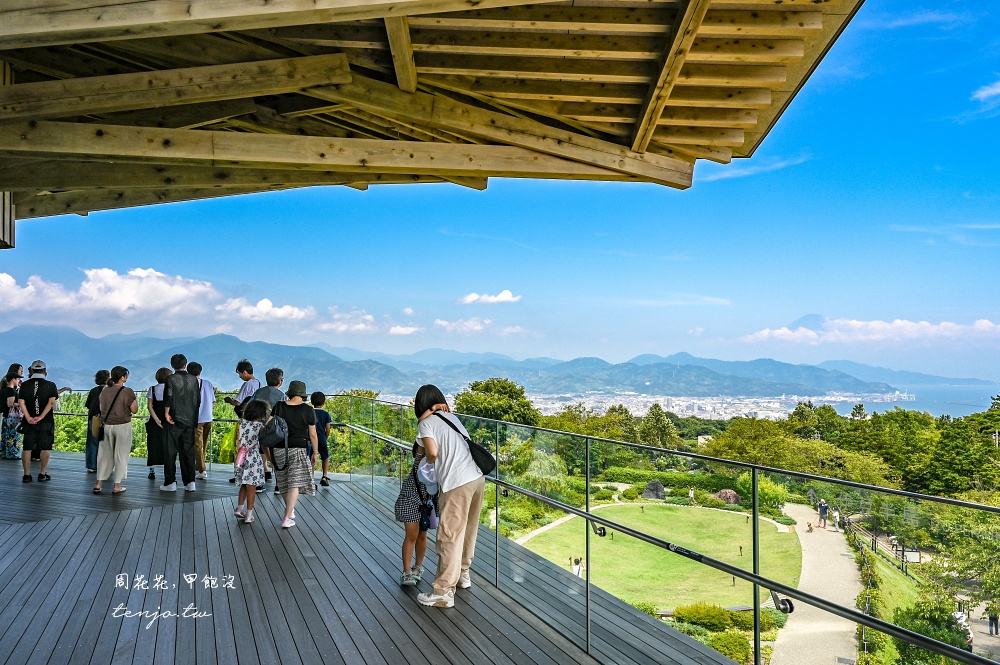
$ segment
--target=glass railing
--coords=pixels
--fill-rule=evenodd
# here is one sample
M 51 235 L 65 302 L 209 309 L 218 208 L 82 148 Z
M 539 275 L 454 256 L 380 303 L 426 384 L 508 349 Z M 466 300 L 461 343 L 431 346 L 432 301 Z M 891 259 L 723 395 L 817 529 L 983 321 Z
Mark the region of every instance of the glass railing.
M 492 450 L 499 463 L 487 486 L 481 522 L 493 538 L 480 537 L 473 569 L 535 612 L 558 631 L 600 659 L 655 636 L 641 626 L 616 623 L 602 597 L 614 596 L 657 618 L 673 615 L 669 625 L 740 661 L 762 665 L 780 647 L 785 663 L 800 660 L 774 640 L 797 603 L 819 608 L 824 627 L 841 632 L 853 653 L 831 653 L 865 665 L 918 662 L 920 649 L 959 664 L 995 662 L 971 651 L 964 626 L 972 619 L 968 605 L 961 615 L 957 599 L 983 596 L 965 580 L 941 579 L 943 548 L 960 534 L 966 547 L 980 538 L 984 547 L 993 547 L 1000 530 L 999 507 L 926 495 L 625 442 L 459 415 L 473 439 Z M 345 414 L 352 454 L 351 479 L 358 487 L 391 510 L 403 475 L 409 472 L 416 422 L 411 406 L 352 396 L 338 412 Z M 847 563 L 850 575 L 816 584 L 816 562 L 833 558 Z M 820 499 L 826 500 L 826 527 L 822 527 L 817 509 Z M 553 576 L 541 559 L 561 567 L 566 574 Z M 736 636 L 742 636 L 748 650 L 741 653 Z M 956 603 L 942 614 L 942 603 Z

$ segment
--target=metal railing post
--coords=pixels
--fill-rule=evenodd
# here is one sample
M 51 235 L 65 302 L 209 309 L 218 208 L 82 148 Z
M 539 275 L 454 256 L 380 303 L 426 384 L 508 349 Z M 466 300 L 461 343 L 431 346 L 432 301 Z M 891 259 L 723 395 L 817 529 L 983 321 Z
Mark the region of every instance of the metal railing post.
M 494 483 L 494 511 L 495 553 L 495 586 L 499 589 L 500 548 L 499 531 L 500 505 L 499 507 L 499 485 Z M 495 434 L 494 451 L 497 462 L 497 468 L 494 473 L 497 478 L 499 478 L 500 472 L 499 466 L 500 462 L 499 447 L 499 432 L 500 424 L 495 421 L 494 426 Z
M 755 466 L 752 470 L 752 519 L 753 523 L 752 534 L 753 574 L 760 575 L 759 564 L 760 545 L 759 540 L 759 481 L 758 470 Z M 754 582 L 753 590 L 754 634 L 754 665 L 762 665 L 760 622 L 760 587 Z
M 585 606 L 586 618 L 585 622 L 586 646 L 586 654 L 591 655 L 591 596 L 590 592 L 591 548 L 591 522 L 584 522 L 586 539 L 585 548 L 585 585 L 586 589 Z M 585 504 L 587 513 L 591 513 L 590 500 L 590 482 L 591 468 L 590 437 L 585 437 L 585 463 L 586 467 L 585 478 Z
M 371 448 L 370 477 L 371 477 L 371 495 L 374 499 L 375 488 L 374 490 L 375 464 L 375 445 L 376 439 L 372 437 L 370 438 Z M 375 433 L 375 400 L 369 400 L 371 417 L 370 418 L 371 431 Z
M 348 446 L 348 467 L 349 483 L 353 483 L 353 438 L 355 434 L 353 427 L 353 401 L 354 397 L 349 395 L 348 398 L 348 427 L 349 431 Z

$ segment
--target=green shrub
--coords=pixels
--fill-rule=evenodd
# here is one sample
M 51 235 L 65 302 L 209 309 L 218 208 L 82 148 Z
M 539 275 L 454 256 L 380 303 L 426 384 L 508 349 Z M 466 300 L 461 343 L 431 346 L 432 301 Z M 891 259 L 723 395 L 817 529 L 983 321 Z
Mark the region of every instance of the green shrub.
M 689 501 L 687 496 L 667 496 L 664 500 L 666 504 L 677 505 L 689 505 Z
M 594 494 L 594 499 L 600 501 L 609 501 L 613 499 L 614 495 L 613 491 L 603 489 Z
M 738 512 L 743 512 L 744 508 L 739 505 L 727 504 L 720 507 L 723 510 Z
M 753 631 L 753 612 L 749 611 L 729 611 L 733 627 L 742 630 L 749 631 Z M 775 628 L 774 620 L 770 614 L 764 612 L 763 607 L 760 618 L 761 628 L 762 631 L 771 630 Z
M 512 530 L 510 526 L 505 524 L 501 523 L 497 525 L 497 530 L 501 536 L 509 538 L 512 534 Z
M 883 665 L 883 661 L 872 653 L 860 653 L 855 661 L 855 665 Z
M 638 500 L 641 494 L 639 490 L 634 487 L 625 490 L 621 493 L 621 497 L 626 500 L 633 501 Z
M 678 631 L 692 637 L 698 638 L 700 637 L 707 638 L 712 634 L 705 628 L 698 625 L 675 620 L 669 625 Z
M 753 653 L 750 644 L 742 632 L 732 629 L 719 633 L 713 634 L 709 640 L 707 645 L 715 650 L 742 665 L 749 665 L 753 658 Z
M 500 514 L 502 522 L 510 523 L 513 526 L 521 528 L 528 528 L 534 526 L 534 518 L 529 509 L 523 507 L 516 506 L 507 508 L 501 507 Z
M 769 645 L 761 645 L 761 651 L 762 661 L 765 665 L 769 665 L 771 661 L 773 654 L 773 646 Z
M 603 481 L 635 484 L 643 488 L 651 480 L 658 480 L 666 487 L 686 490 L 691 487 L 710 493 L 714 493 L 722 489 L 735 489 L 734 479 L 718 474 L 697 473 L 667 472 L 621 467 L 609 467 L 601 474 Z
M 701 626 L 713 632 L 720 632 L 732 627 L 732 619 L 729 612 L 720 606 L 702 602 L 684 606 L 677 607 L 674 612 L 675 619 L 681 621 Z
M 778 629 L 772 629 L 761 632 L 761 641 L 769 641 L 771 642 L 776 641 L 778 634 Z
M 788 619 L 788 615 L 785 614 L 774 608 L 762 608 L 761 613 L 764 614 L 768 614 L 773 622 L 774 627 L 779 629 L 784 627 Z
M 699 504 L 705 507 L 710 508 L 714 508 L 719 509 L 723 508 L 729 504 L 722 500 L 710 495 L 706 495 L 703 500 L 699 501 Z
M 781 514 L 773 519 L 780 524 L 785 525 L 796 525 L 797 521 L 793 518 L 789 516 Z
M 640 601 L 631 603 L 635 608 L 655 618 L 659 617 L 657 606 L 653 603 L 644 601 Z
M 551 517 L 547 516 L 544 516 L 536 519 L 536 526 L 540 527 L 545 526 L 552 523 L 555 520 Z
M 865 639 L 867 642 L 869 653 L 877 653 L 883 651 L 890 641 L 890 637 L 884 633 L 868 628 L 865 632 Z M 862 643 L 861 635 L 859 629 L 858 636 L 858 643 Z
M 810 500 L 804 495 L 797 493 L 789 492 L 786 499 L 786 503 L 793 503 L 798 504 L 811 505 Z

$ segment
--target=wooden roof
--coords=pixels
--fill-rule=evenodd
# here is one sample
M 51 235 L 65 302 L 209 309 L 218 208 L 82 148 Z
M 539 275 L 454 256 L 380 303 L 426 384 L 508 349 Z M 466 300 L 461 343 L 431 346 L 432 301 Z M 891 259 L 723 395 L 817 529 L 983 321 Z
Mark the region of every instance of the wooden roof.
M 863 0 L 569 0 L 561 2 L 511 0 L 5 0 L 0 11 L 0 117 L 0 190 L 14 205 L 18 219 L 315 185 L 451 182 L 482 190 L 490 176 L 654 182 L 678 188 L 690 187 L 695 159 L 726 162 L 752 153 Z

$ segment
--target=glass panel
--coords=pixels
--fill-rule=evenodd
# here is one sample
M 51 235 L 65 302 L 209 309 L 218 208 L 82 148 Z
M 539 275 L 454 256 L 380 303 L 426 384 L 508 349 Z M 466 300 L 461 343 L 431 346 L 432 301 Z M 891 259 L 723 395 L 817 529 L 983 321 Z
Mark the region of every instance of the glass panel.
M 345 424 L 349 422 L 350 416 L 351 397 L 344 395 L 334 395 L 328 397 L 325 407 L 331 414 L 333 422 L 328 443 L 328 447 L 330 455 L 329 464 L 329 474 L 332 481 L 345 481 L 349 479 L 350 469 L 351 436 L 349 428 Z

